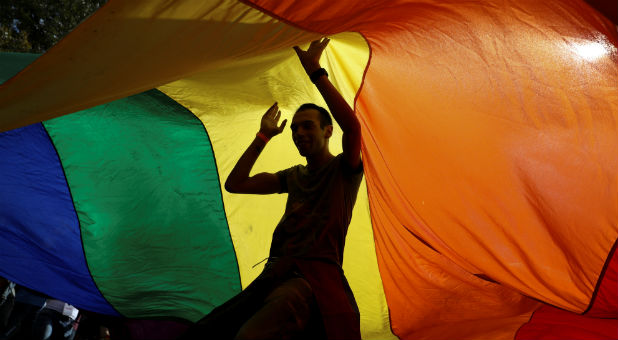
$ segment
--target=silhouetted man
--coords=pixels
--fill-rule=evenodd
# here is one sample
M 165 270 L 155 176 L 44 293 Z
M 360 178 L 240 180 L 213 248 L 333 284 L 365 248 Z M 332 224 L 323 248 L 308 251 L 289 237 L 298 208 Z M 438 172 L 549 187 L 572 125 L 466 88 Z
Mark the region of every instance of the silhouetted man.
M 334 129 L 328 111 L 314 104 L 303 104 L 294 115 L 291 124 L 293 141 L 301 155 L 306 158 L 307 164 L 294 166 L 276 173 L 260 173 L 250 177 L 250 171 L 269 140 L 282 132 L 286 125 L 287 119 L 279 124 L 281 113 L 276 102 L 262 117 L 259 131 L 251 144 L 240 158 L 227 179 L 224 187 L 231 193 L 262 194 L 289 193 L 285 211 L 274 232 L 268 261 L 262 273 L 243 291 L 202 319 L 185 334 L 184 338 L 239 339 L 360 339 L 360 319 L 357 305 L 341 268 L 345 239 L 363 172 L 360 152 L 361 142 L 361 128 L 354 112 L 328 79 L 328 73 L 319 65 L 319 59 L 330 40 L 326 38 L 311 43 L 307 51 L 294 47 L 306 72 L 320 92 L 343 132 L 342 142 L 343 152 L 335 157 L 329 150 L 329 140 Z

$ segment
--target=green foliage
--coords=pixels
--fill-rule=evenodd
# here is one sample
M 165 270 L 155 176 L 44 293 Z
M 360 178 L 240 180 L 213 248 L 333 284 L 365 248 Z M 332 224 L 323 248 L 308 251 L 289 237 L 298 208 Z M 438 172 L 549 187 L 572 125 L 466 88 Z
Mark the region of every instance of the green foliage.
M 108 0 L 0 0 L 0 51 L 42 53 L 55 44 L 86 18 L 104 4 Z

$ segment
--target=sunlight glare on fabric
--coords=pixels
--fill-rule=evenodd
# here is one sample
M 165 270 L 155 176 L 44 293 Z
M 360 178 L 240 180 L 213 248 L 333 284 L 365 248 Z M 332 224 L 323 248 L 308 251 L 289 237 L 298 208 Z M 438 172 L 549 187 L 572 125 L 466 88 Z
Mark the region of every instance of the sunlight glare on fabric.
M 590 62 L 595 61 L 604 56 L 609 54 L 609 49 L 607 45 L 600 42 L 594 41 L 586 41 L 588 42 L 578 43 L 574 44 L 572 47 L 575 53 L 576 53 L 582 58 Z

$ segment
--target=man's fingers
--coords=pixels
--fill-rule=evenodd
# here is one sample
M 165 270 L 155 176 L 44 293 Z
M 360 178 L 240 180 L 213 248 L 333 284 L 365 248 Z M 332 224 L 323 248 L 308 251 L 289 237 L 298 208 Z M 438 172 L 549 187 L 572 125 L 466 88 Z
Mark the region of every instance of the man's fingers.
M 294 46 L 293 48 L 297 55 L 297 56 L 301 57 L 300 56 L 303 51 L 300 48 L 299 46 Z
M 326 37 L 320 39 L 312 41 L 306 51 L 301 49 L 299 46 L 293 46 L 293 48 L 297 55 L 300 57 L 303 52 L 306 52 L 318 50 L 324 50 L 330 41 L 330 39 Z
M 276 101 L 267 111 L 265 115 L 266 116 L 270 116 L 272 117 L 278 110 L 278 104 Z
M 324 38 L 321 43 L 321 47 L 324 48 L 327 46 L 330 41 L 330 39 L 328 38 Z
M 284 129 L 286 125 L 287 121 L 287 119 L 285 119 L 281 124 L 281 126 L 279 128 L 279 132 L 282 132 Z
M 330 41 L 330 39 L 326 38 L 324 38 L 320 41 L 315 41 L 317 42 L 317 46 L 316 49 L 323 51 L 326 47 Z

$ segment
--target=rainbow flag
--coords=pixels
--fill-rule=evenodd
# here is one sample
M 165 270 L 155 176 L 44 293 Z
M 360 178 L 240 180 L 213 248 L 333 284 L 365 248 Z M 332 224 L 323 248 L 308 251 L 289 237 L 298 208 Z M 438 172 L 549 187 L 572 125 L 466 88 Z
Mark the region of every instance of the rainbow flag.
M 257 131 L 261 114 L 276 100 L 288 120 L 302 102 L 324 104 L 291 49 L 326 35 L 332 39 L 322 61 L 336 87 L 355 109 L 362 125 L 365 174 L 346 241 L 343 267 L 360 308 L 362 337 L 366 339 L 617 339 L 618 331 L 618 258 L 615 254 L 618 231 L 618 37 L 617 26 L 583 1 L 443 1 L 433 0 L 352 1 L 180 0 L 110 1 L 44 55 L 0 53 L 0 158 L 0 275 L 93 312 L 142 319 L 169 317 L 195 321 L 243 289 L 260 273 L 276 223 L 283 213 L 286 196 L 232 195 L 223 190 L 223 182 Z M 273 172 L 305 161 L 295 150 L 288 130 L 270 142 L 253 170 Z M 340 153 L 341 130 L 336 127 L 330 148 Z

